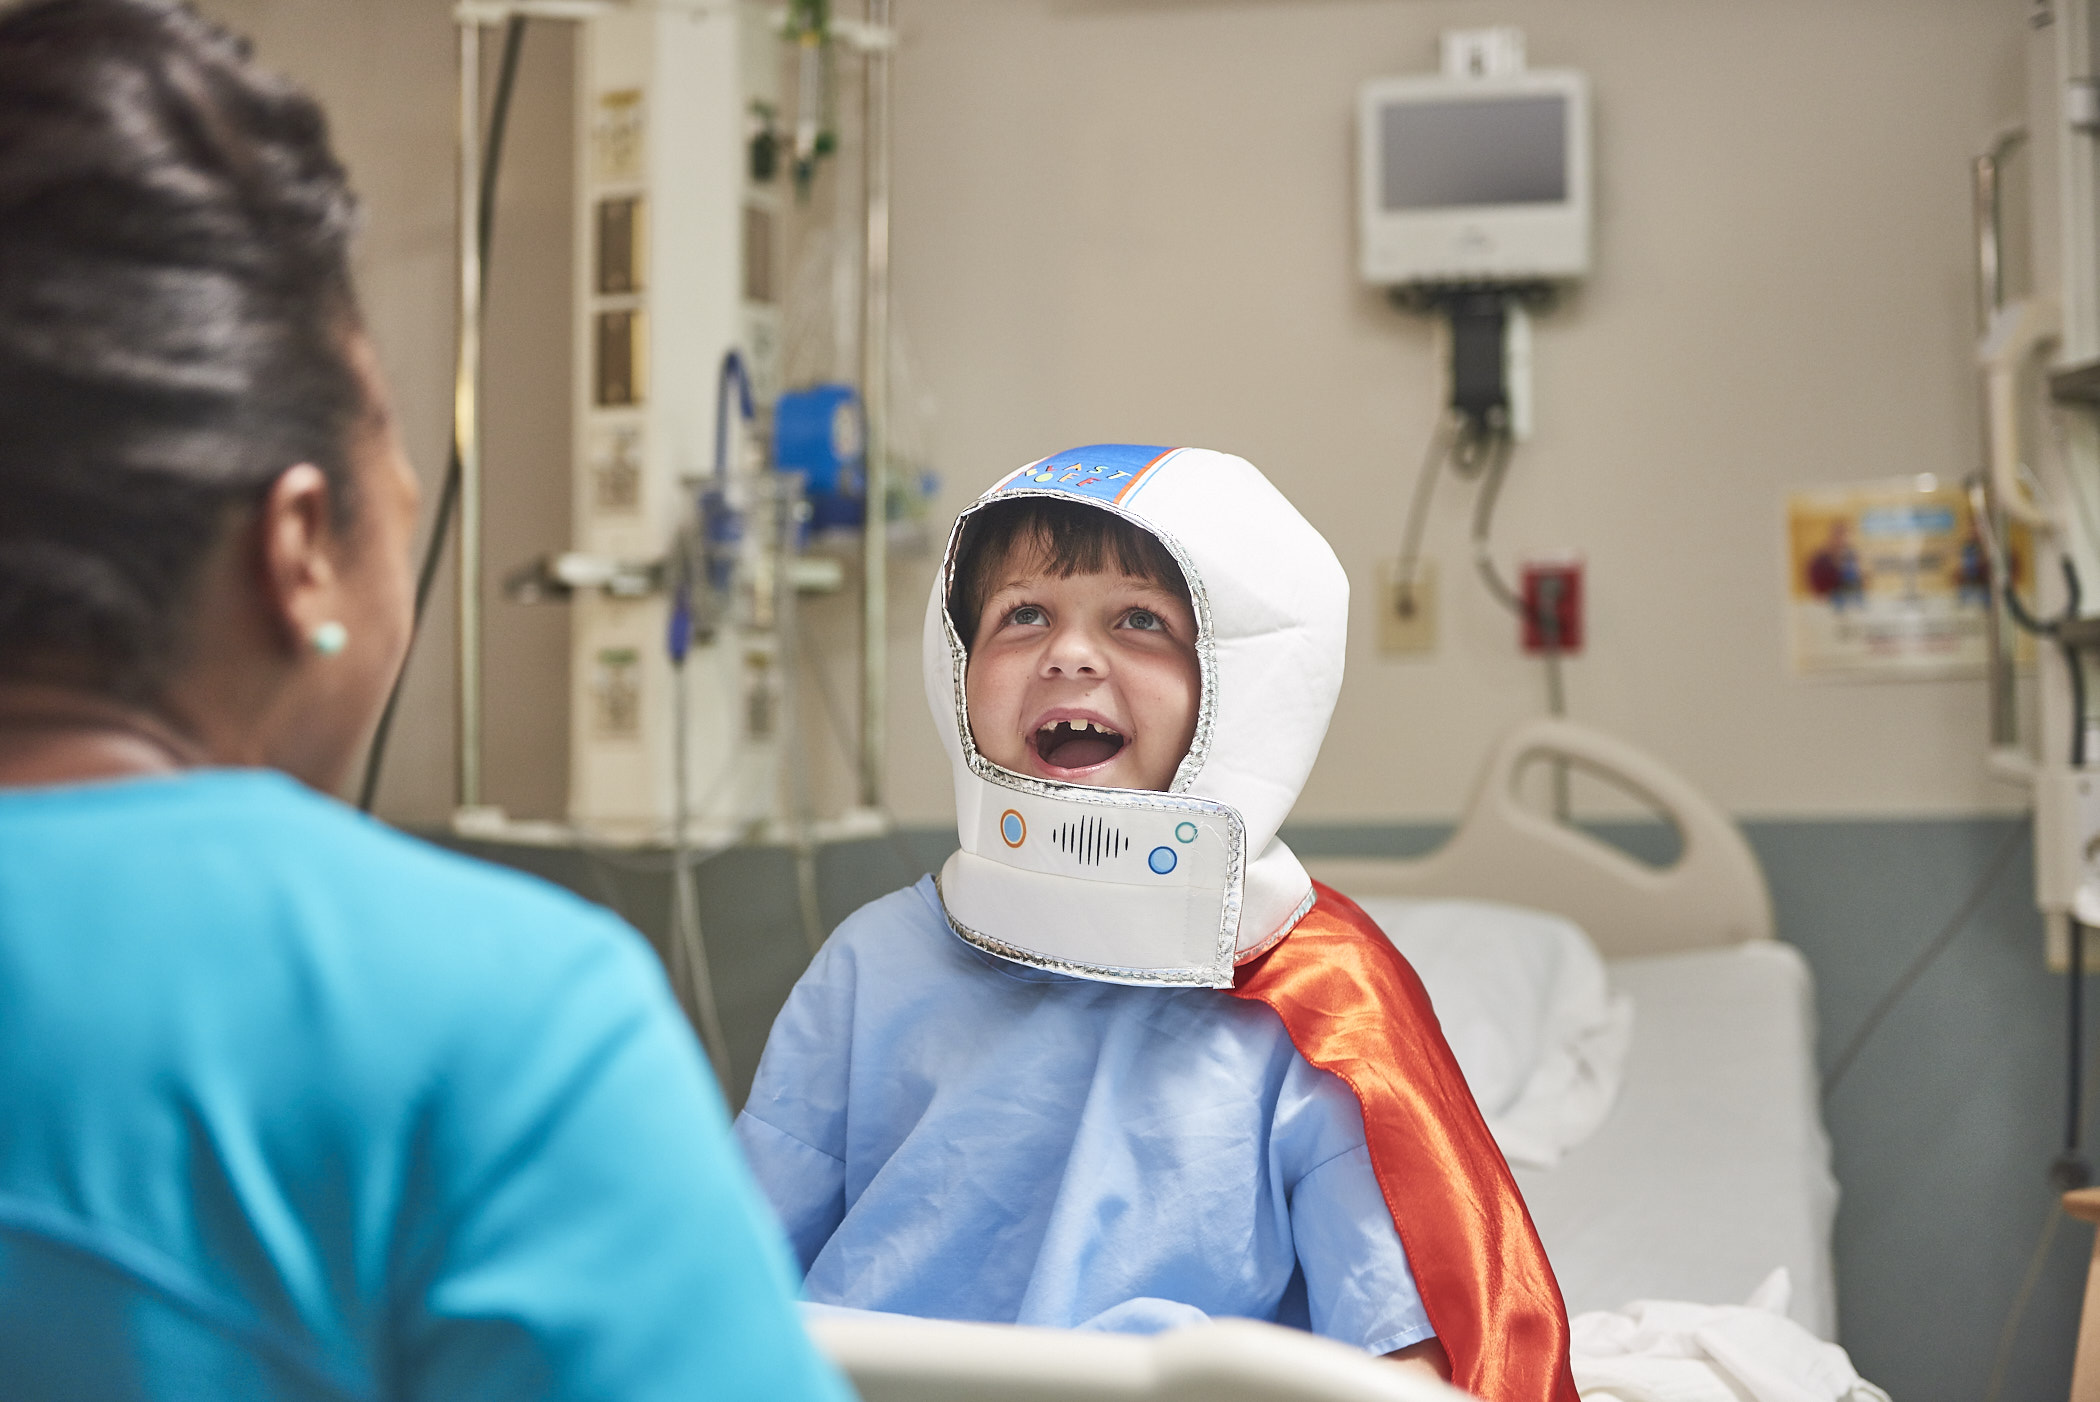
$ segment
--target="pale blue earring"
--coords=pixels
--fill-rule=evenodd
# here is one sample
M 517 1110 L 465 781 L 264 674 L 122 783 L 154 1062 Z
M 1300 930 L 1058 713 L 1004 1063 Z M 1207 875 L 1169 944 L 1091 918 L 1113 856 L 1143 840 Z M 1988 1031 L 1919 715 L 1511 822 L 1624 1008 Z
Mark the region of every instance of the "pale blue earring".
M 348 632 L 344 625 L 336 621 L 327 621 L 314 628 L 310 637 L 311 644 L 315 652 L 324 657 L 331 657 L 341 653 L 348 643 Z

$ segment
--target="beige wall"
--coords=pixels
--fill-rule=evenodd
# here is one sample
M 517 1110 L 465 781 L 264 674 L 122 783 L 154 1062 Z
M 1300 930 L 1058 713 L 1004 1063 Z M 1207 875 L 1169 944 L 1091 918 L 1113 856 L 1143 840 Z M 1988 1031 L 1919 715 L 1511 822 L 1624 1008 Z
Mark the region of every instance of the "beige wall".
M 1642 741 L 1739 813 L 1778 814 L 1962 811 L 2011 805 L 1983 774 L 1981 686 L 1974 683 L 1835 684 L 1789 677 L 1783 652 L 1779 510 L 1787 486 L 1906 472 L 1965 473 L 1975 458 L 1965 160 L 2018 105 L 2024 7 L 2010 0 L 1708 0 L 1178 4 L 905 0 L 896 206 L 899 309 L 939 403 L 940 461 L 958 490 L 1055 447 L 1105 439 L 1198 443 L 1241 452 L 1263 465 L 1335 544 L 1358 591 L 1346 695 L 1298 817 L 1323 820 L 1451 814 L 1491 736 L 1544 703 L 1540 670 L 1517 657 L 1511 624 L 1472 579 L 1463 547 L 1470 490 L 1443 490 L 1429 532 L 1444 577 L 1443 649 L 1426 662 L 1376 657 L 1369 598 L 1376 560 L 1394 552 L 1415 464 L 1435 410 L 1430 331 L 1354 280 L 1351 99 L 1361 79 L 1433 67 L 1440 28 L 1508 21 L 1526 29 L 1533 64 L 1586 69 L 1596 94 L 1597 268 L 1575 300 L 1536 324 L 1537 437 L 1515 459 L 1497 531 L 1501 552 L 1578 545 L 1590 559 L 1591 646 L 1568 670 L 1572 714 Z M 931 740 L 917 724 L 899 735 L 898 807 L 931 816 L 947 801 Z
M 490 800 L 526 816 L 559 814 L 566 787 L 566 615 L 561 609 L 526 609 L 502 603 L 494 588 L 513 565 L 569 544 L 569 302 L 572 44 L 565 24 L 533 23 L 524 49 L 501 180 L 488 312 L 485 443 L 488 709 L 484 784 Z M 454 345 L 456 49 L 449 4 L 437 0 L 203 0 L 202 9 L 253 38 L 261 58 L 310 88 L 327 106 L 336 143 L 365 206 L 356 268 L 368 322 L 388 372 L 408 446 L 425 482 L 427 522 L 448 457 Z M 380 795 L 381 811 L 401 821 L 434 821 L 450 810 L 453 792 L 456 577 L 449 556 L 410 670 Z M 493 85 L 498 38 L 493 30 L 484 44 L 485 97 Z
M 1590 559 L 1590 650 L 1568 670 L 1572 714 L 1646 743 L 1736 811 L 1753 815 L 1954 812 L 2014 806 L 1983 774 L 1978 684 L 1806 682 L 1785 671 L 1778 511 L 1788 486 L 1906 472 L 1965 473 L 1978 435 L 1970 371 L 1965 159 L 2018 106 L 2023 5 L 2014 0 L 1508 0 L 1306 0 L 1221 4 L 1038 0 L 901 0 L 896 222 L 898 314 L 934 412 L 930 440 L 952 509 L 995 473 L 1060 446 L 1107 439 L 1199 443 L 1242 452 L 1267 468 L 1334 543 L 1359 590 L 1347 692 L 1299 817 L 1325 821 L 1449 815 L 1491 736 L 1542 705 L 1542 679 L 1464 566 L 1465 489 L 1441 492 L 1428 538 L 1444 574 L 1443 648 L 1430 660 L 1382 660 L 1371 650 L 1370 580 L 1395 545 L 1416 461 L 1436 408 L 1430 331 L 1354 280 L 1350 102 L 1362 78 L 1431 67 L 1439 29 L 1504 21 L 1525 27 L 1534 64 L 1584 68 L 1596 92 L 1597 272 L 1535 331 L 1538 434 L 1516 459 L 1498 527 L 1500 553 L 1578 545 Z M 419 460 L 433 481 L 444 460 L 450 348 L 451 46 L 441 0 L 216 0 L 212 5 L 327 100 L 372 214 L 362 256 L 365 295 Z M 562 538 L 559 303 L 533 300 L 566 263 L 565 51 L 537 25 L 510 182 L 496 276 L 491 441 L 512 443 L 491 510 L 491 572 Z M 560 621 L 492 604 L 490 788 L 519 811 L 554 812 L 561 769 Z M 908 821 L 946 817 L 946 772 L 919 697 L 915 641 L 928 564 L 899 564 L 891 743 L 894 809 Z M 419 653 L 384 806 L 398 817 L 434 817 L 450 793 L 450 667 L 442 625 Z M 853 675 L 842 600 L 819 610 L 835 677 Z

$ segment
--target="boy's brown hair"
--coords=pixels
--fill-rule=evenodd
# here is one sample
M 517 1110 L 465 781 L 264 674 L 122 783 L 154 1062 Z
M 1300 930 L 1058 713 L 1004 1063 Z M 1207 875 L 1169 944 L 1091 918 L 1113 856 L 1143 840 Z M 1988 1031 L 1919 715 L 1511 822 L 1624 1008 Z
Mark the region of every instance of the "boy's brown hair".
M 1047 572 L 1060 577 L 1101 572 L 1113 568 L 1176 592 L 1193 607 L 1187 583 L 1177 562 L 1159 538 L 1112 512 L 1079 502 L 1027 495 L 981 508 L 969 521 L 958 549 L 949 603 L 950 616 L 966 649 L 972 645 L 985 601 L 999 588 L 998 574 L 1020 547 L 1038 550 Z

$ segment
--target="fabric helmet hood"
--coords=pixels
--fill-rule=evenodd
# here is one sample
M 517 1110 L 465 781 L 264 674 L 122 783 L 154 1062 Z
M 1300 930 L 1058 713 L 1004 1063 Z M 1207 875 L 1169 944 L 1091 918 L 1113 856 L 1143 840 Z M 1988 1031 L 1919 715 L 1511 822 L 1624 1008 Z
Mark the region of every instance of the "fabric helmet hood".
M 1277 833 L 1309 775 L 1332 714 L 1343 672 L 1348 604 L 1347 576 L 1325 540 L 1249 461 L 1209 449 L 1095 444 L 1045 458 L 1004 477 L 958 517 L 929 601 L 923 638 L 928 700 L 953 766 L 960 846 L 937 881 L 950 925 L 968 942 L 1016 963 L 1116 983 L 1230 987 L 1235 967 L 1282 939 L 1312 905 L 1312 881 Z M 1180 565 L 1194 605 L 1201 684 L 1195 736 L 1167 792 L 1092 787 L 1040 779 L 991 764 L 975 748 L 968 721 L 967 655 L 947 610 L 965 527 L 987 505 L 1024 496 L 1081 502 L 1122 517 L 1156 537 Z

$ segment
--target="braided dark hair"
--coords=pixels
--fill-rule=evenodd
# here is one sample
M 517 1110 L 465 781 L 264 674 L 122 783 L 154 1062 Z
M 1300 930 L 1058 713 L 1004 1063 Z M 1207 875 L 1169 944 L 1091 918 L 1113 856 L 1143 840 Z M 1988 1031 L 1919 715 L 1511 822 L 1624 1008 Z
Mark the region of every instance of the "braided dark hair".
M 251 62 L 246 43 L 173 0 L 34 0 L 0 10 L 0 680 L 61 680 L 132 698 L 151 697 L 193 633 L 186 605 L 201 565 L 232 519 L 291 465 L 310 462 L 327 474 L 339 512 L 349 512 L 346 442 L 368 394 L 349 353 L 358 318 L 346 258 L 357 211 L 316 102 Z

